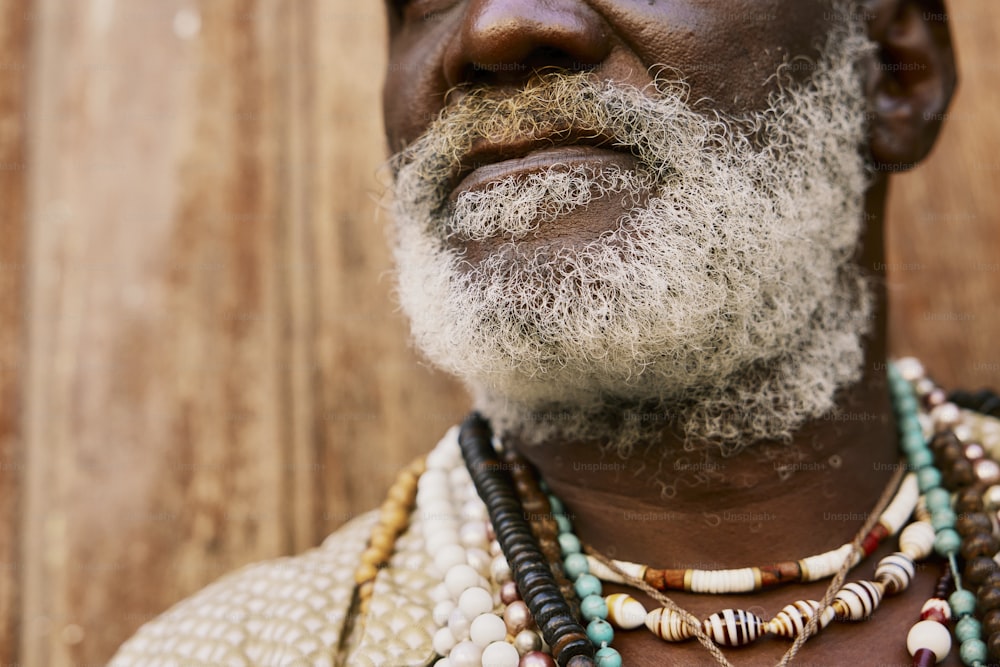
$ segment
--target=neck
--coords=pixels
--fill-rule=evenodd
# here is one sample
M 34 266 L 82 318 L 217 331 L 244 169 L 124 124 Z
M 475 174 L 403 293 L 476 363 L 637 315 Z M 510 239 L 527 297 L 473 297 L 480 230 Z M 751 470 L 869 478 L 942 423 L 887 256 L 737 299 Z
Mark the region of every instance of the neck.
M 525 446 L 514 436 L 509 443 L 528 459 L 569 509 L 579 538 L 611 557 L 649 564 L 655 567 L 712 569 L 764 564 L 816 554 L 837 547 L 853 538 L 892 476 L 900 456 L 885 369 L 886 346 L 884 281 L 875 274 L 876 318 L 865 351 L 866 362 L 862 379 L 838 393 L 836 415 L 807 422 L 789 443 L 758 443 L 726 459 L 709 451 L 686 452 L 682 438 L 666 428 L 650 443 L 621 460 L 600 442 L 580 443 L 556 439 L 540 445 Z M 882 264 L 881 225 L 884 183 L 874 185 L 868 201 L 868 232 L 858 260 L 877 273 Z

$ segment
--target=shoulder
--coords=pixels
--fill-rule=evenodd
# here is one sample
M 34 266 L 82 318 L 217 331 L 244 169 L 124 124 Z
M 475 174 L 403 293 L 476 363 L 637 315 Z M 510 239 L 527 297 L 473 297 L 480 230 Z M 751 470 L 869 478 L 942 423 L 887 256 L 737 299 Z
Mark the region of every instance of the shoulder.
M 188 666 L 247 665 L 336 664 L 342 631 L 348 624 L 354 588 L 354 572 L 378 513 L 370 512 L 354 519 L 326 539 L 321 546 L 300 555 L 249 565 L 222 578 L 143 626 L 120 649 L 109 664 L 118 667 L 160 664 L 182 664 Z
M 226 576 L 140 628 L 119 650 L 109 663 L 110 667 L 151 667 L 155 665 L 182 665 L 186 667 L 251 666 L 293 666 L 424 667 L 436 659 L 433 636 L 438 629 L 432 612 L 444 589 L 426 536 L 435 530 L 435 515 L 414 511 L 392 545 L 392 553 L 376 573 L 365 614 L 359 613 L 355 574 L 374 533 L 380 514 L 376 511 L 357 517 L 325 540 L 321 546 L 304 554 L 251 565 Z M 435 449 L 439 459 L 459 459 L 456 428 L 452 428 Z

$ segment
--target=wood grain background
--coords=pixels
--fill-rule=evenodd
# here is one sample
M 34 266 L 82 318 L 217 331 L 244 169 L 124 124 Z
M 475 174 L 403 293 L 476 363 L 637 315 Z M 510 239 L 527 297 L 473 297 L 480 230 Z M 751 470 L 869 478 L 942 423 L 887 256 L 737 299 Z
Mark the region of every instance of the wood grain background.
M 355 513 L 375 506 L 395 472 L 463 415 L 468 401 L 452 381 L 428 369 L 407 347 L 404 323 L 395 308 L 378 202 L 384 152 L 377 104 L 385 56 L 381 4 L 340 0 L 0 0 L 0 198 L 3 220 L 0 269 L 0 664 L 61 667 L 103 664 L 119 643 L 143 622 L 237 565 L 309 548 Z M 1000 386 L 999 315 L 1000 233 L 994 212 L 1000 202 L 1000 65 L 993 46 L 1000 42 L 1000 5 L 989 0 L 959 0 L 952 9 L 963 78 L 940 144 L 929 162 L 895 182 L 888 234 L 894 351 L 925 357 L 943 383 Z

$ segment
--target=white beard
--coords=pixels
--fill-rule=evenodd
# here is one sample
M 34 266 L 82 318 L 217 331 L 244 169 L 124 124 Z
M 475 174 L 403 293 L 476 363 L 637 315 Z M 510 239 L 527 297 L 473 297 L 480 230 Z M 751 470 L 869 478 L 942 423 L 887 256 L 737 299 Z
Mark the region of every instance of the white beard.
M 682 84 L 657 82 L 655 89 L 643 91 L 592 81 L 585 75 L 548 76 L 516 96 L 471 95 L 449 111 L 395 160 L 394 210 L 400 299 L 419 347 L 435 364 L 465 380 L 494 426 L 540 442 L 549 437 L 611 441 L 624 453 L 652 429 L 669 423 L 683 430 L 689 441 L 712 441 L 729 454 L 756 440 L 787 440 L 804 421 L 832 410 L 836 391 L 858 380 L 863 366 L 862 338 L 869 329 L 872 298 L 856 262 L 868 173 L 860 149 L 865 139 L 865 99 L 857 64 L 871 49 L 859 25 L 834 32 L 811 80 L 787 85 L 771 98 L 770 108 L 744 118 L 708 117 L 688 106 Z M 562 168 L 501 181 L 462 195 L 448 207 L 449 176 L 476 137 L 514 137 L 566 126 L 611 134 L 639 160 L 637 170 Z M 572 210 L 609 193 L 622 197 L 630 211 L 583 248 L 543 247 L 528 237 Z M 449 240 L 506 238 L 503 248 L 474 265 L 464 260 Z

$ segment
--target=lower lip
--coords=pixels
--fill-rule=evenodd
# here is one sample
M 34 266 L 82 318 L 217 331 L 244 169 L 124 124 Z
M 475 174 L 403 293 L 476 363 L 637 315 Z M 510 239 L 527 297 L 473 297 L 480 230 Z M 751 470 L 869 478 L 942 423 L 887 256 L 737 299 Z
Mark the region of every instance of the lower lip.
M 523 157 L 505 160 L 481 166 L 470 173 L 458 183 L 449 197 L 454 201 L 462 192 L 480 189 L 507 177 L 523 175 L 548 169 L 557 166 L 571 167 L 580 166 L 590 166 L 598 168 L 616 165 L 624 169 L 634 169 L 636 165 L 636 157 L 619 151 L 586 146 L 563 146 L 537 150 Z

